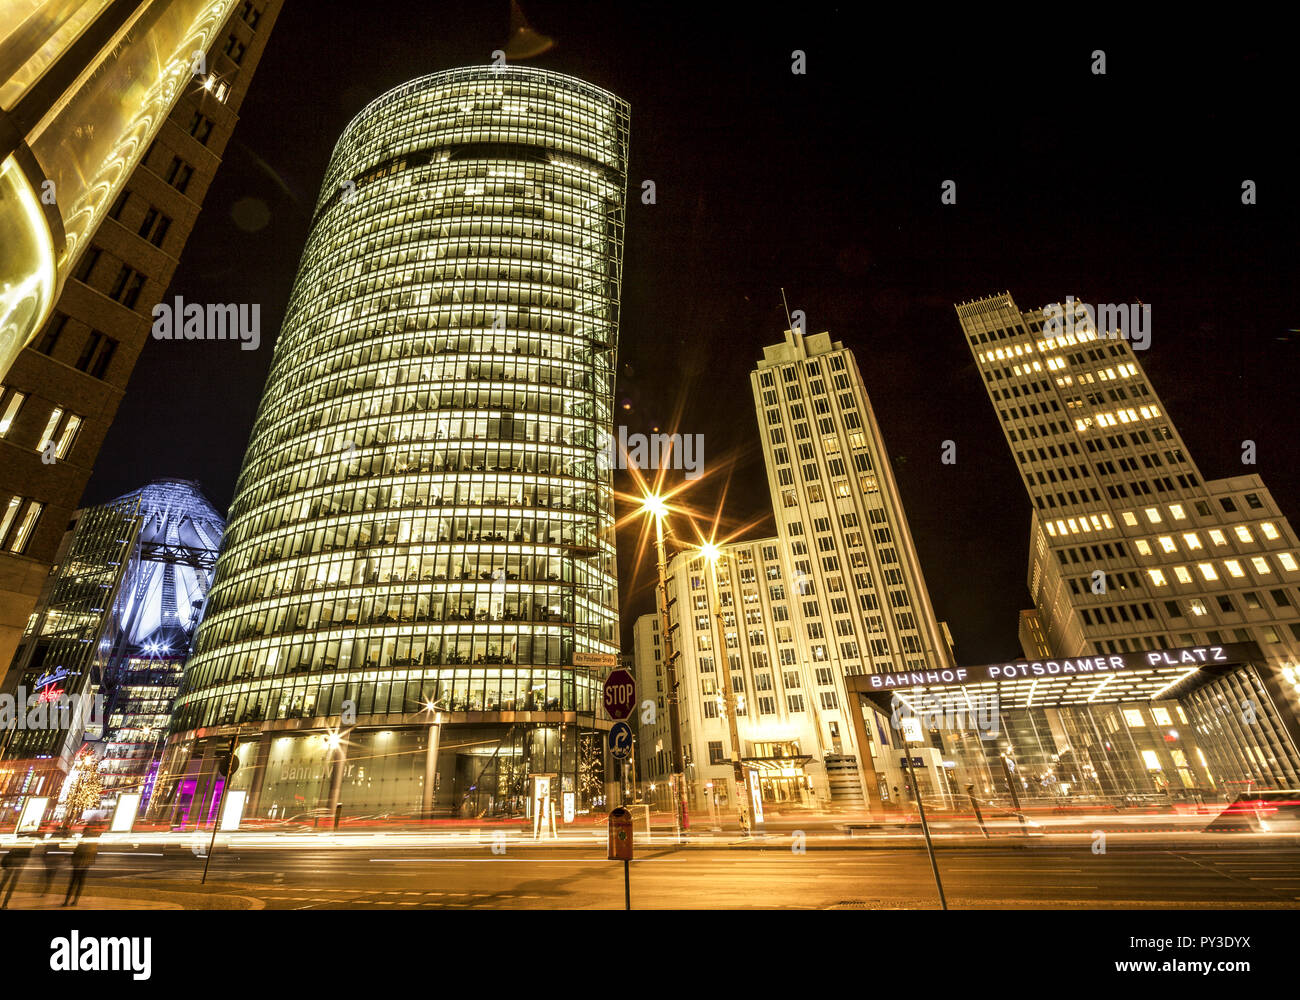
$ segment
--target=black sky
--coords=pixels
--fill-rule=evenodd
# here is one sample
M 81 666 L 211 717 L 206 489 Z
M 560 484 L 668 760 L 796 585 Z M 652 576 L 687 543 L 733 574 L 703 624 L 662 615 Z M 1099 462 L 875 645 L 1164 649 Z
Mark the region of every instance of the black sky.
M 1029 504 L 959 330 L 952 303 L 1009 289 L 1024 309 L 1073 295 L 1086 302 L 1150 302 L 1154 338 L 1142 361 L 1205 477 L 1260 473 L 1290 517 L 1300 515 L 1300 442 L 1296 441 L 1297 263 L 1296 135 L 1291 55 L 1266 48 L 1283 30 L 1254 24 L 1251 43 L 1235 45 L 1218 25 L 1193 28 L 1069 19 L 1026 22 L 1013 32 L 1000 13 L 960 24 L 927 7 L 910 22 L 882 20 L 876 7 L 686 7 L 524 2 L 529 21 L 559 44 L 532 64 L 579 75 L 628 99 L 633 113 L 620 358 L 620 418 L 633 433 L 666 424 L 681 401 L 681 431 L 704 433 L 706 462 L 738 455 L 725 515 L 741 525 L 770 509 L 747 376 L 765 346 L 782 337 L 781 285 L 811 324 L 854 349 L 891 454 L 937 613 L 951 624 L 960 662 L 980 663 L 1018 654 L 1016 611 L 1025 606 Z M 289 0 L 170 291 L 192 301 L 261 303 L 264 348 L 242 353 L 234 343 L 152 342 L 146 348 L 84 499 L 96 504 L 163 475 L 197 478 L 222 510 L 229 504 L 323 172 L 336 137 L 368 100 L 420 74 L 483 61 L 504 42 L 508 4 L 372 1 L 364 6 Z M 624 629 L 652 603 L 648 576 L 630 577 L 631 533 L 620 540 Z M 251 234 L 234 221 L 267 208 L 266 226 Z M 1259 442 L 1258 466 L 1241 466 L 1242 440 Z M 1242 180 L 1258 183 L 1258 205 L 1241 205 Z M 939 204 L 943 180 L 957 181 L 957 205 Z M 944 439 L 957 441 L 957 465 L 939 463 Z M 807 75 L 791 74 L 791 50 L 806 51 Z M 1091 74 L 1091 52 L 1106 50 L 1107 75 Z M 642 180 L 655 180 L 657 204 L 640 203 Z

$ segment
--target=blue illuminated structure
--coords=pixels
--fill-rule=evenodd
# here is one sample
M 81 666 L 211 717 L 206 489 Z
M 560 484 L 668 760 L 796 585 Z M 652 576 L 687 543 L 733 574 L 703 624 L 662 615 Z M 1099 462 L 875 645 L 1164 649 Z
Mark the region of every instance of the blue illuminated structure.
M 15 660 L 12 680 L 28 690 L 104 699 L 103 714 L 81 715 L 68 729 L 16 730 L 0 735 L 5 766 L 0 767 L 0 801 L 21 794 L 52 793 L 83 743 L 96 745 L 105 791 L 114 798 L 119 791 L 143 791 L 164 738 L 194 633 L 204 611 L 225 522 L 195 482 L 163 478 L 105 504 L 80 511 L 60 551 L 59 566 L 35 612 Z

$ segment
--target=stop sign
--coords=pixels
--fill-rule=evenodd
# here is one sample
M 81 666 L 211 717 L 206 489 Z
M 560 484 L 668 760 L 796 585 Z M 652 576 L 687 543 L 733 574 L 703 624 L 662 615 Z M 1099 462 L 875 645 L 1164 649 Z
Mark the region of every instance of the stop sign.
M 635 706 L 635 682 L 633 677 L 626 669 L 616 669 L 610 673 L 604 683 L 603 694 L 603 703 L 610 716 L 617 721 L 630 717 Z

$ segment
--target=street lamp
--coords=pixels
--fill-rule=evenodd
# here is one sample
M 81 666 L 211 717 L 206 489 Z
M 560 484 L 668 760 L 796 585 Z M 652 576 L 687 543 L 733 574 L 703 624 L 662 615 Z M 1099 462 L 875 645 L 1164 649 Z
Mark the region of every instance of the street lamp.
M 716 660 L 721 674 L 728 724 L 731 762 L 736 789 L 737 812 L 742 835 L 749 836 L 750 826 L 747 796 L 748 792 L 745 771 L 741 758 L 735 695 L 725 640 L 725 631 L 721 606 L 718 598 L 717 567 L 720 550 L 712 541 L 701 544 L 699 552 L 708 564 L 707 587 L 706 593 L 715 625 Z
M 667 582 L 667 566 L 665 550 L 663 524 L 668 512 L 668 507 L 663 497 L 648 491 L 643 497 L 641 511 L 653 517 L 655 528 L 657 571 L 656 597 L 664 648 L 671 743 L 671 793 L 674 799 L 676 824 L 682 836 L 690 829 L 686 805 L 686 788 L 677 674 L 670 618 Z

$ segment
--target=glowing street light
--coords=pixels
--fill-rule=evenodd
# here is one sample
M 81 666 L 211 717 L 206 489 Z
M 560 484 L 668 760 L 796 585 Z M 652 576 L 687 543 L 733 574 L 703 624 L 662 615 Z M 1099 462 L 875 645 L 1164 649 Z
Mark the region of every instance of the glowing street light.
M 663 497 L 653 493 L 648 493 L 642 498 L 641 511 L 653 515 L 657 520 L 661 520 L 667 516 L 668 510 L 667 503 Z
M 674 803 L 677 826 L 683 835 L 689 830 L 689 819 L 686 807 L 686 786 L 676 663 L 678 653 L 674 651 L 668 600 L 667 571 L 663 526 L 669 509 L 664 498 L 648 489 L 642 497 L 641 511 L 654 517 L 657 567 L 657 580 L 656 597 L 664 646 L 671 743 L 671 757 L 672 773 L 670 782 Z

